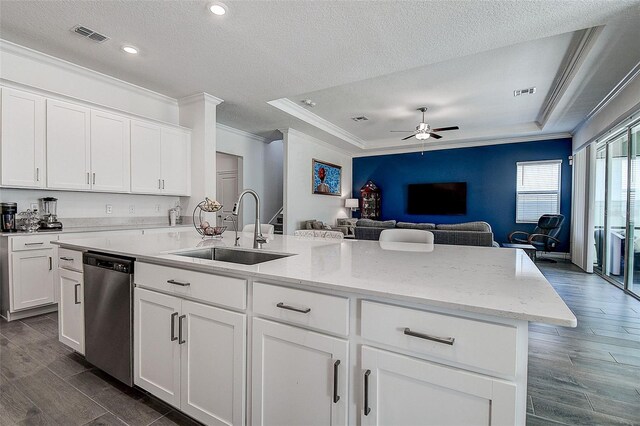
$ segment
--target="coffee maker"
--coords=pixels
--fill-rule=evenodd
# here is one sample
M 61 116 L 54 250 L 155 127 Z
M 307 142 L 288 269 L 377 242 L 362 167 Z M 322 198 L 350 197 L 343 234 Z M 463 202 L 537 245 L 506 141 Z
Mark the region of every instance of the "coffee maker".
M 17 203 L 13 202 L 5 202 L 0 204 L 0 228 L 2 232 L 17 232 L 16 223 Z
M 40 229 L 45 230 L 57 230 L 62 229 L 62 223 L 57 220 L 56 210 L 57 208 L 57 199 L 52 197 L 47 197 L 39 199 L 41 216 L 40 225 Z

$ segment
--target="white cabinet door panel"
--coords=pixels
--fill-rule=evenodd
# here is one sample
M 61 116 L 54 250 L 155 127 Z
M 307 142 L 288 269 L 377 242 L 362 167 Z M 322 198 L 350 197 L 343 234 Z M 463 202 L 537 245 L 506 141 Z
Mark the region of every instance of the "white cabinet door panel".
M 69 103 L 47 99 L 47 184 L 48 188 L 79 190 L 90 190 L 90 109 Z
M 181 299 L 138 288 L 134 289 L 134 383 L 159 398 L 176 407 L 180 407 L 180 346 L 177 342 L 178 338 L 178 316 L 180 311 Z
M 161 160 L 162 182 L 162 192 L 167 194 L 176 195 L 188 195 L 190 191 L 190 138 L 188 133 L 179 129 L 166 128 L 162 128 L 161 135 Z
M 100 111 L 92 110 L 91 115 L 91 157 L 92 189 L 95 191 L 126 192 L 130 191 L 130 120 L 121 116 Z
M 34 250 L 12 253 L 12 301 L 11 311 L 41 306 L 54 303 L 55 299 L 53 263 L 54 249 L 47 249 L 43 250 Z
M 1 106 L 0 166 L 1 176 L 0 184 L 7 186 L 29 187 L 40 188 L 45 186 L 45 101 L 43 97 L 20 91 L 2 87 Z
M 246 318 L 244 314 L 235 313 L 189 301 L 183 299 L 182 306 L 183 335 L 181 369 L 181 411 L 208 425 L 244 425 L 245 365 L 245 334 Z
M 139 193 L 161 193 L 161 130 L 160 126 L 148 123 L 132 120 L 131 125 L 131 191 Z
M 80 353 L 84 355 L 84 323 L 83 296 L 83 274 L 79 272 L 63 269 L 58 269 L 60 299 L 58 312 L 59 332 L 59 341 Z
M 260 319 L 253 319 L 252 421 L 253 425 L 347 425 L 347 393 L 348 341 L 294 327 Z
M 384 425 L 411 426 L 421 424 L 429 424 L 446 426 L 471 425 L 515 425 L 515 402 L 516 388 L 514 384 L 402 355 L 376 349 L 364 346 L 362 350 L 363 398 L 361 409 L 363 425 Z

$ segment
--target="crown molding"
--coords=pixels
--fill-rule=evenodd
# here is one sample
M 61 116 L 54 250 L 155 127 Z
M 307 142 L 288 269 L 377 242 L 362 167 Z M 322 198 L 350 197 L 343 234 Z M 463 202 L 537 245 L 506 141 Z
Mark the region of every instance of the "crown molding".
M 176 105 L 178 100 L 168 96 L 105 74 L 76 64 L 11 42 L 0 38 L 0 53 L 6 53 L 11 54 L 32 60 L 40 63 L 54 66 L 76 74 L 103 81 L 136 93 L 136 94 L 148 97 L 157 101 L 161 101 L 169 104 Z
M 572 42 L 568 53 L 563 61 L 563 65 L 560 69 L 548 94 L 543 104 L 536 120 L 540 128 L 543 129 L 551 115 L 558 105 L 595 43 L 597 39 L 602 32 L 604 26 L 598 26 L 589 28 L 579 31 L 577 35 Z
M 424 148 L 420 145 L 412 145 L 405 148 L 392 147 L 372 148 L 353 154 L 353 157 L 362 157 L 397 154 L 452 149 L 466 148 L 527 142 L 551 140 L 556 139 L 572 138 L 571 134 L 567 132 L 555 133 L 536 135 L 532 135 L 517 137 L 512 137 L 496 139 L 464 140 L 449 142 L 443 142 L 439 144 L 429 143 L 425 143 Z
M 216 97 L 205 92 L 199 92 L 201 93 L 196 93 L 185 97 L 179 98 L 177 102 L 179 107 L 186 106 L 198 102 L 206 102 L 211 103 L 215 105 L 219 105 L 220 103 L 224 102 L 223 99 Z
M 287 98 L 281 98 L 267 102 L 270 105 L 321 130 L 322 130 L 360 149 L 364 149 L 366 144 L 364 140 L 341 128 L 301 106 Z
M 258 142 L 267 143 L 268 139 L 248 132 L 238 129 L 219 123 L 216 124 L 217 129 L 223 130 L 236 135 L 257 141 Z
M 283 129 L 277 129 L 282 133 L 284 138 L 288 138 L 289 135 L 296 136 L 307 140 L 311 142 L 351 158 L 354 157 L 354 153 L 348 151 L 336 146 L 316 138 L 298 130 L 293 128 L 285 128 Z

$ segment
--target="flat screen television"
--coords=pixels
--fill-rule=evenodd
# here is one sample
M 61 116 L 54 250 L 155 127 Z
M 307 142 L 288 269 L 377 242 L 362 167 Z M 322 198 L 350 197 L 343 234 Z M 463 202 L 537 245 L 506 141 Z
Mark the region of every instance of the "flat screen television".
M 408 214 L 423 215 L 462 215 L 466 214 L 467 182 L 453 182 L 451 183 L 440 183 L 410 184 L 408 187 L 408 201 L 407 210 Z

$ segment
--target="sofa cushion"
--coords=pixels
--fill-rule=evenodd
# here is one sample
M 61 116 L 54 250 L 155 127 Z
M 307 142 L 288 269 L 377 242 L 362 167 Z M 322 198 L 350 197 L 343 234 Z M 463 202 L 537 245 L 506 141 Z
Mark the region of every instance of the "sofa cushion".
M 356 226 L 361 227 L 387 228 L 393 228 L 397 225 L 395 220 L 380 221 L 369 219 L 360 219 L 356 222 Z
M 409 229 L 431 230 L 435 229 L 436 225 L 432 223 L 419 223 L 401 222 L 397 222 L 396 227 L 400 228 Z
M 443 230 L 473 231 L 478 232 L 491 232 L 491 226 L 486 222 L 481 221 L 472 222 L 455 224 L 440 224 L 436 225 L 436 229 Z

